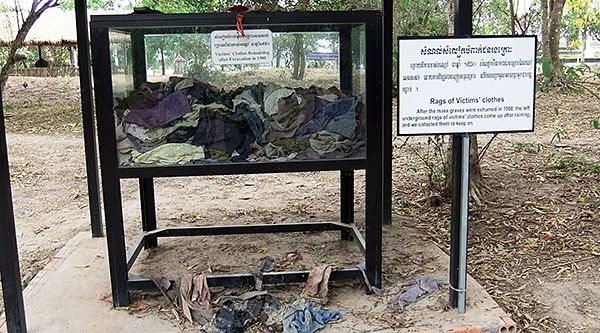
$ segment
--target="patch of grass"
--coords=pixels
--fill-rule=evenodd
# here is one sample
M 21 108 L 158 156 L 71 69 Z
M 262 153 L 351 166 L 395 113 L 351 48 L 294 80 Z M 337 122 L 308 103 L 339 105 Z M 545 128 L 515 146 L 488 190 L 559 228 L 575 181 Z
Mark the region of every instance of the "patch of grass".
M 524 143 L 516 143 L 514 144 L 514 148 L 516 152 L 523 152 L 535 154 L 540 153 L 542 149 L 542 145 L 539 143 L 531 143 L 528 142 Z
M 70 133 L 76 134 L 82 132 L 82 125 L 81 106 L 78 101 L 69 101 L 71 102 L 58 105 L 28 108 L 22 107 L 12 109 L 10 117 L 5 119 L 7 132 L 18 133 L 43 134 Z M 32 103 L 36 106 L 38 102 L 35 99 Z M 44 103 L 42 98 L 39 103 Z
M 600 163 L 588 161 L 581 157 L 573 157 L 569 156 L 567 157 L 563 157 L 556 159 L 551 160 L 548 162 L 548 166 L 553 169 L 565 174 L 570 175 L 577 173 L 583 175 L 596 174 L 600 174 Z
M 33 109 L 40 108 L 44 106 L 44 101 L 42 97 L 38 97 L 35 99 L 31 99 L 31 98 L 24 101 L 23 106 L 24 108 L 28 108 Z

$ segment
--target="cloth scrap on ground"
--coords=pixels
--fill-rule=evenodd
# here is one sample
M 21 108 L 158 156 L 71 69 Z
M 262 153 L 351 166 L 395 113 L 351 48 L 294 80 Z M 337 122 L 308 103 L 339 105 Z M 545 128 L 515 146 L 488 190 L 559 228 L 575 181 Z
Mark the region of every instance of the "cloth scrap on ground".
M 308 300 L 304 299 L 300 299 L 295 301 L 285 309 L 283 320 L 283 333 L 313 333 L 318 331 L 323 328 L 326 324 L 337 321 L 342 319 L 342 314 L 338 311 L 330 311 L 325 309 L 321 306 L 312 306 Z
M 407 290 L 403 292 L 398 294 L 396 297 L 400 311 L 403 311 L 406 306 L 417 301 L 417 299 L 423 296 L 434 292 L 440 289 L 440 283 L 432 277 L 428 275 L 423 276 L 419 276 L 415 278 L 415 284 Z
M 245 332 L 245 328 L 258 320 L 263 310 L 265 303 L 264 296 L 261 295 L 246 299 L 233 299 L 225 301 L 219 311 L 215 320 L 215 326 L 225 333 L 241 333 Z
M 332 269 L 332 265 L 323 265 L 313 268 L 310 272 L 306 284 L 306 295 L 317 302 L 321 304 L 326 304 L 328 301 L 328 287 L 329 279 Z

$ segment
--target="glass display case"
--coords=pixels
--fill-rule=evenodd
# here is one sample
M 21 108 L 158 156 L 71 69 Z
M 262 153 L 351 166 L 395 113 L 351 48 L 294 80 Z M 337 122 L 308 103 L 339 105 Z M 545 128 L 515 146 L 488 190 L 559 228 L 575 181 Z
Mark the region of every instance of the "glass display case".
M 315 223 L 261 227 L 253 226 L 253 232 L 288 232 L 308 230 L 341 230 L 343 238 L 357 240 L 365 255 L 365 273 L 374 286 L 381 284 L 382 158 L 383 131 L 381 11 L 355 11 L 351 12 L 266 12 L 187 14 L 134 13 L 127 15 L 92 16 L 90 25 L 95 97 L 105 211 L 114 301 L 116 305 L 127 304 L 129 288 L 151 287 L 150 281 L 128 277 L 128 271 L 143 247 L 156 246 L 158 237 L 185 236 L 249 232 L 245 229 L 191 228 L 184 230 L 156 230 L 153 178 L 202 175 L 340 170 L 341 223 Z M 140 178 L 143 234 L 136 246 L 125 256 L 120 186 L 121 178 Z M 353 223 L 353 172 L 358 169 L 366 169 L 366 242 Z M 331 278 L 362 278 L 363 272 L 355 268 L 334 273 Z M 300 272 L 295 275 L 275 276 L 272 283 L 301 281 L 307 274 Z M 245 280 L 239 276 L 213 283 L 235 284 Z

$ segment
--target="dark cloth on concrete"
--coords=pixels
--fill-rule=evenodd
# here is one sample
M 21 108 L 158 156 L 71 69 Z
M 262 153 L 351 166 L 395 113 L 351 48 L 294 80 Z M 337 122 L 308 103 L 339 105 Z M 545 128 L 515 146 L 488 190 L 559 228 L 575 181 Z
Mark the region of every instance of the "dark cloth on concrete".
M 215 320 L 215 326 L 221 330 L 221 332 L 230 333 L 241 333 L 245 332 L 245 327 L 246 327 L 257 321 L 262 311 L 264 304 L 264 297 L 259 296 L 244 300 L 231 300 L 225 302 L 219 311 Z

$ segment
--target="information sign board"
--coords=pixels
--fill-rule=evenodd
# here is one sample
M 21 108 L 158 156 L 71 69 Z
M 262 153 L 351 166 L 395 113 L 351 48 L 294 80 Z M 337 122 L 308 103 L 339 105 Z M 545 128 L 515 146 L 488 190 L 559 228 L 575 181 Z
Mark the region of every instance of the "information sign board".
M 533 131 L 534 119 L 535 84 L 536 67 L 535 56 L 537 40 L 535 36 L 515 36 L 505 37 L 488 36 L 464 38 L 398 38 L 398 135 L 507 132 L 522 132 Z
M 223 65 L 254 64 L 271 63 L 273 56 L 273 51 L 272 32 L 267 29 L 255 29 L 253 30 L 245 30 L 244 37 L 238 30 L 218 30 L 211 32 L 210 38 L 211 44 L 211 59 L 214 64 Z

